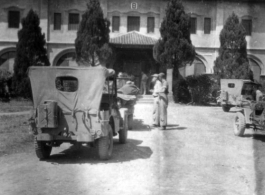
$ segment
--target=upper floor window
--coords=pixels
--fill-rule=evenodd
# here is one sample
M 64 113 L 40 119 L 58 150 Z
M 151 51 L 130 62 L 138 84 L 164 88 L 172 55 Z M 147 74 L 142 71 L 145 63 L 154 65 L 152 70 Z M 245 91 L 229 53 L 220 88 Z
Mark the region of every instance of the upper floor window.
M 54 13 L 54 30 L 61 30 L 61 13 Z
M 112 32 L 119 32 L 120 22 L 120 17 L 118 16 L 113 16 L 112 19 Z
M 139 31 L 140 29 L 140 17 L 134 16 L 128 16 L 127 26 L 127 30 L 128 32 L 133 31 Z
M 243 19 L 242 22 L 243 27 L 245 28 L 246 34 L 247 35 L 249 35 L 250 36 L 252 32 L 252 20 L 250 19 Z
M 76 30 L 78 29 L 79 21 L 79 14 L 77 13 L 69 13 L 68 24 L 68 30 Z
M 210 34 L 211 30 L 211 18 L 204 18 L 204 34 Z
M 8 27 L 11 28 L 19 28 L 20 18 L 20 12 L 18 11 L 12 11 L 14 10 L 8 12 Z
M 190 33 L 192 34 L 196 34 L 197 28 L 197 18 L 193 17 L 191 17 L 190 22 Z
M 155 18 L 153 17 L 148 17 L 147 20 L 147 33 L 154 33 L 155 22 Z

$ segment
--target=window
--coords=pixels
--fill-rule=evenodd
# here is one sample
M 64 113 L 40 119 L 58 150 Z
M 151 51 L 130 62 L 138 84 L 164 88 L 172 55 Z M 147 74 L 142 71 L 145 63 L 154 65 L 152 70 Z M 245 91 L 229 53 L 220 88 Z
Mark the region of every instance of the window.
M 9 11 L 8 14 L 8 27 L 11 28 L 19 28 L 20 18 L 20 12 L 18 11 Z
M 148 17 L 147 20 L 147 33 L 154 33 L 155 21 L 154 17 Z
M 120 22 L 120 17 L 118 16 L 113 16 L 112 21 L 112 32 L 119 32 Z
M 235 86 L 235 84 L 233 83 L 228 83 L 228 87 L 230 88 L 234 88 Z
M 246 31 L 246 35 L 249 35 L 250 36 L 252 32 L 252 20 L 250 19 L 243 19 L 242 22 L 242 24 Z
M 79 19 L 79 14 L 77 13 L 69 13 L 69 16 L 68 21 L 69 19 L 68 26 L 68 30 L 76 30 L 78 29 Z
M 73 77 L 65 76 L 61 77 L 57 77 L 55 81 L 55 85 L 56 87 L 59 91 L 68 92 L 73 92 L 77 91 L 78 87 L 78 82 L 77 78 Z
M 211 30 L 211 18 L 204 18 L 204 34 L 210 34 Z
M 193 18 L 195 17 L 191 18 L 190 22 L 191 20 L 190 25 L 190 33 L 192 34 L 196 34 L 197 28 L 197 18 Z
M 127 30 L 128 32 L 133 31 L 139 31 L 140 29 L 140 17 L 130 16 L 128 18 L 128 23 Z
M 54 13 L 54 30 L 61 30 L 61 13 Z

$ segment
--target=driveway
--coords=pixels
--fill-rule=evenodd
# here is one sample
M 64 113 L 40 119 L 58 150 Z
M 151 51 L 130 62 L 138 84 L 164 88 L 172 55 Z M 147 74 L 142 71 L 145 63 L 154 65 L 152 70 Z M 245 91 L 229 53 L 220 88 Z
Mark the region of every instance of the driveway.
M 51 158 L 46 161 L 39 161 L 35 155 L 33 148 L 25 153 L 13 154 L 1 157 L 0 162 L 0 194 L 7 195 L 66 194 L 72 194 L 85 195 L 90 194 L 97 195 L 116 195 L 120 194 L 127 195 L 183 195 L 226 195 L 238 194 L 243 195 L 249 195 L 260 189 L 257 185 L 255 171 L 255 148 L 252 144 L 261 140 L 254 140 L 252 130 L 247 130 L 245 138 L 234 137 L 232 124 L 234 113 L 224 113 L 220 107 L 211 107 L 189 106 L 171 104 L 168 109 L 169 117 L 169 125 L 167 130 L 150 129 L 152 105 L 140 104 L 136 106 L 134 130 L 128 132 L 128 144 L 120 145 L 116 137 L 115 141 L 113 155 L 109 161 L 99 161 L 94 149 L 84 148 L 78 149 L 68 144 L 64 144 L 60 147 L 53 149 Z M 265 147 L 263 143 L 256 147 Z

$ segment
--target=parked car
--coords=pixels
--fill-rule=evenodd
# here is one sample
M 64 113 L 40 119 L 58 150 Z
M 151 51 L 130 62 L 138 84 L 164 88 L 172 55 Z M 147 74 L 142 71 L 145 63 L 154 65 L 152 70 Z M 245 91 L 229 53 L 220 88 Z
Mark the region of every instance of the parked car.
M 118 135 L 120 143 L 126 143 L 128 126 L 128 115 L 126 109 L 119 110 L 117 104 L 117 94 L 115 77 L 113 77 L 115 71 L 100 67 L 29 67 L 29 76 L 32 88 L 33 95 L 34 109 L 31 119 L 30 126 L 34 135 L 34 141 L 37 158 L 44 159 L 49 157 L 53 146 L 57 147 L 66 142 L 74 144 L 88 144 L 92 146 L 97 146 L 100 159 L 105 160 L 109 159 L 112 155 L 113 147 L 113 136 Z
M 265 111 L 264 113 L 265 107 L 265 102 L 263 98 L 263 101 L 259 102 L 252 101 L 246 100 L 244 106 L 240 108 L 237 108 L 237 112 L 235 117 L 234 118 L 234 134 L 237 136 L 243 136 L 246 128 L 252 128 L 255 130 L 265 130 Z
M 249 80 L 237 79 L 221 79 L 221 92 L 220 97 L 217 101 L 221 102 L 221 106 L 222 106 L 224 112 L 229 112 L 229 110 L 233 107 L 237 106 L 241 107 L 245 100 L 254 100 L 254 99 L 253 95 L 255 86 L 258 84 Z

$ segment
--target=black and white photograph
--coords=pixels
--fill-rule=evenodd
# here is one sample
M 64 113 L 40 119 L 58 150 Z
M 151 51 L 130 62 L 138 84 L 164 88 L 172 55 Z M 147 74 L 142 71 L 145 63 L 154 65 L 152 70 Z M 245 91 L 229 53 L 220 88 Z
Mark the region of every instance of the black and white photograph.
M 265 195 L 265 0 L 0 0 L 0 195 Z

